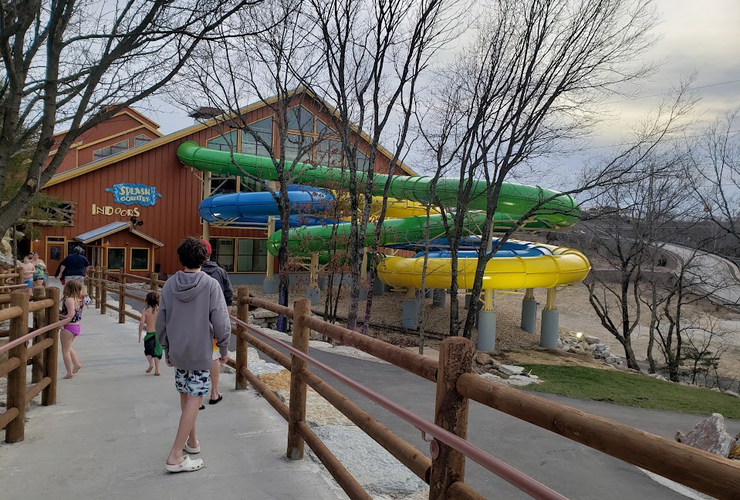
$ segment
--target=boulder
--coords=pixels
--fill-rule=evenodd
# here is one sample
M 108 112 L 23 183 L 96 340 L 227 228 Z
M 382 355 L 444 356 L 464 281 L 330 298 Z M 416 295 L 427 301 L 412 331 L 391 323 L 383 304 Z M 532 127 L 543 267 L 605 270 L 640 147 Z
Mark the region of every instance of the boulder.
M 511 365 L 501 365 L 498 370 L 510 376 L 519 375 L 523 374 L 525 370 L 524 367 Z
M 731 450 L 733 449 L 736 439 L 728 433 L 723 416 L 715 412 L 712 416 L 700 422 L 686 435 L 679 431 L 676 434 L 676 440 L 681 443 L 700 449 L 704 450 L 722 457 L 728 457 Z
M 601 344 L 601 340 L 597 337 L 589 335 L 586 335 L 582 338 L 589 344 Z

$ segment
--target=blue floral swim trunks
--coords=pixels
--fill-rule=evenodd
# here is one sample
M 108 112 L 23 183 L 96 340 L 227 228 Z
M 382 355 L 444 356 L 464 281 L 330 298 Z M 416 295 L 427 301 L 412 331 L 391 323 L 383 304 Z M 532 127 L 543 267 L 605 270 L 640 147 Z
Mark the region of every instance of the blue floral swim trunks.
M 210 370 L 185 370 L 176 368 L 175 373 L 175 385 L 178 392 L 198 397 L 206 396 L 210 390 Z

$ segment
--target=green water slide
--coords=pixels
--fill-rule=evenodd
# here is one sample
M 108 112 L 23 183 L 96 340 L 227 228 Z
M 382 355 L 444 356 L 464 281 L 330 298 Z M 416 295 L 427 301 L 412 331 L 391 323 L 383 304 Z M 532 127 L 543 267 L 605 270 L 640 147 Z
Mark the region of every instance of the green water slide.
M 558 196 L 558 192 L 535 186 L 504 183 L 500 193 L 494 226 L 499 230 L 509 228 L 534 206 L 543 200 L 554 197 L 539 208 L 525 223 L 528 229 L 559 229 L 569 227 L 577 222 L 580 214 L 574 199 L 566 194 Z M 278 174 L 270 158 L 214 150 L 201 147 L 195 142 L 183 142 L 178 148 L 177 155 L 182 163 L 199 170 L 232 175 L 243 175 L 236 164 L 249 174 L 267 180 L 278 180 Z M 350 173 L 343 169 L 288 162 L 287 166 L 292 169 L 293 183 L 331 189 L 348 188 Z M 402 219 L 384 220 L 378 245 L 382 246 L 397 243 L 419 242 L 424 239 L 425 217 L 411 217 Z M 430 186 L 434 179 L 430 177 L 393 176 L 387 197 L 426 203 L 431 201 Z M 289 250 L 292 254 L 304 254 L 325 249 L 325 242 L 331 237 L 332 227 L 314 226 L 299 228 L 291 231 Z M 459 189 L 459 179 L 443 178 L 437 180 L 435 194 L 438 202 L 447 207 L 456 207 Z M 488 186 L 484 181 L 473 181 L 470 199 L 467 210 L 486 210 L 486 190 Z M 485 214 L 471 212 L 465 222 L 466 229 L 475 235 L 485 220 Z M 381 197 L 388 176 L 376 173 L 373 177 L 372 194 Z M 437 215 L 430 220 L 430 239 L 444 233 L 441 216 Z M 268 242 L 268 252 L 277 256 L 280 236 L 278 231 Z M 340 239 L 349 232 L 349 223 L 338 226 L 336 235 Z M 367 183 L 367 173 L 357 172 L 356 177 L 357 185 L 362 186 Z M 366 246 L 372 245 L 373 227 L 367 227 Z

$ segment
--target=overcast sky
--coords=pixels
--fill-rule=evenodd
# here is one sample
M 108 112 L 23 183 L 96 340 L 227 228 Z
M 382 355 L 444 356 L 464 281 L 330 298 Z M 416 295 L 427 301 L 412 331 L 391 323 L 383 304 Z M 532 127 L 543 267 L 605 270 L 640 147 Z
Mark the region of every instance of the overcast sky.
M 645 117 L 656 106 L 660 99 L 684 78 L 697 71 L 695 86 L 700 99 L 696 109 L 705 124 L 728 111 L 740 106 L 740 0 L 658 0 L 657 6 L 662 20 L 656 29 L 661 38 L 649 53 L 643 54 L 646 61 L 664 61 L 659 70 L 639 89 L 641 97 L 610 101 L 607 106 L 612 118 L 596 131 L 588 148 L 579 155 L 562 161 L 574 166 L 587 162 L 588 155 L 608 154 L 610 144 L 619 144 L 623 135 Z M 188 126 L 194 122 L 185 111 L 176 109 L 164 102 L 157 102 L 137 106 L 160 124 L 162 133 L 170 133 Z

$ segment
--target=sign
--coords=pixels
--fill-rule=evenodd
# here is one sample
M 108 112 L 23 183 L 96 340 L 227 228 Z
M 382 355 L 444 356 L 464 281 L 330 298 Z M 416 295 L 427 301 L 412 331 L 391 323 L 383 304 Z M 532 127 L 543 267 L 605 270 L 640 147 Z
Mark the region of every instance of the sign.
M 156 192 L 156 187 L 152 186 L 147 186 L 143 184 L 131 184 L 121 183 L 115 185 L 111 188 L 106 188 L 105 191 L 113 193 L 114 197 L 114 202 L 129 205 L 137 204 L 144 206 L 154 206 L 158 198 L 163 196 Z
M 140 217 L 140 210 L 136 207 L 129 209 L 119 207 L 107 206 L 99 206 L 93 203 L 92 206 L 92 215 L 104 215 L 109 216 L 114 215 L 128 217 Z

